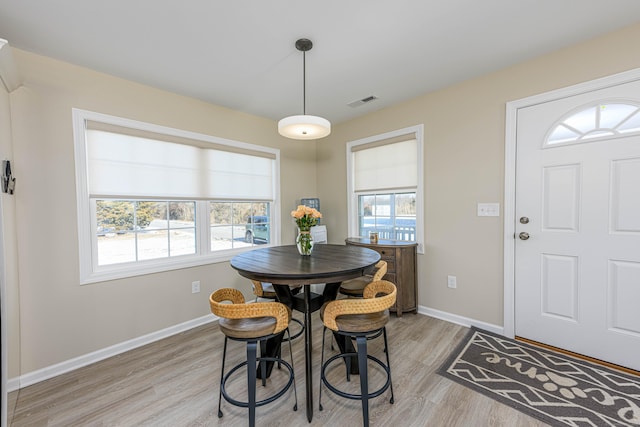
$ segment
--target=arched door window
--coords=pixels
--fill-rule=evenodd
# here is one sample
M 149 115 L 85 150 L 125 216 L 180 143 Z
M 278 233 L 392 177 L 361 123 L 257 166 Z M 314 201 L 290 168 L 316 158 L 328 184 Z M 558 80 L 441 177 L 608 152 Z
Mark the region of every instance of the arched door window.
M 558 120 L 549 131 L 544 144 L 546 148 L 561 145 L 573 144 L 596 140 L 602 138 L 608 138 L 633 134 L 640 134 L 640 106 L 636 103 L 614 101 L 592 105 L 572 112 Z

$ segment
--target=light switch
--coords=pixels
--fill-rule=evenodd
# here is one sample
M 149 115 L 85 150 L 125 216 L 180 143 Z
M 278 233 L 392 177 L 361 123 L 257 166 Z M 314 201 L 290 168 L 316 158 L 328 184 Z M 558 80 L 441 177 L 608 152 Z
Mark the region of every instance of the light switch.
M 500 203 L 477 203 L 477 216 L 491 216 L 496 217 L 500 216 Z

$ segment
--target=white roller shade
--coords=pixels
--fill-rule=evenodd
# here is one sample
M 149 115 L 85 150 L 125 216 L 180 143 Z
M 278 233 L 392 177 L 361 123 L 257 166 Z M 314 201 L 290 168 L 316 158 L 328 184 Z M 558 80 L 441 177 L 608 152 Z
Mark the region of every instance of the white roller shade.
M 269 200 L 273 198 L 273 178 L 274 162 L 272 158 L 222 150 L 218 148 L 212 149 L 93 129 L 87 129 L 88 186 L 90 197 L 103 197 L 181 199 L 202 199 L 225 198 L 261 200 Z
M 418 177 L 417 156 L 417 142 L 415 138 L 407 140 L 380 145 L 374 144 L 365 148 L 361 147 L 353 151 L 354 167 L 354 191 L 361 192 L 413 188 L 417 186 Z
M 210 197 L 234 199 L 248 199 L 259 200 L 272 198 L 273 180 L 273 163 L 271 159 L 249 155 L 215 150 L 206 150 L 205 154 L 207 175 L 205 193 Z

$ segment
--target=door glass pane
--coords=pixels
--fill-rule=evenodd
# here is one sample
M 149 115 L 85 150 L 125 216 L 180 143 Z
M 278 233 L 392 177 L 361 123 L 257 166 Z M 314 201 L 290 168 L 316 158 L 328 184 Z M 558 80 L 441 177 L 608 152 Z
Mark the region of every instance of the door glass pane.
M 626 135 L 632 133 L 640 132 L 640 107 L 632 104 L 604 103 L 595 106 L 591 106 L 561 119 L 553 126 L 546 140 L 545 145 L 549 146 L 562 143 L 579 143 L 585 140 L 593 141 L 598 139 Z
M 567 118 L 564 122 L 567 126 L 577 130 L 581 133 L 585 133 L 597 127 L 596 116 L 596 107 L 591 107 L 581 111 Z
M 621 133 L 625 133 L 640 132 L 640 112 L 636 110 L 636 113 L 631 117 L 620 125 L 618 129 Z
M 633 112 L 637 110 L 636 106 L 625 104 L 609 104 L 600 106 L 600 122 L 599 127 L 604 128 L 616 128 L 622 121 L 630 116 Z
M 569 129 L 563 125 L 558 125 L 551 134 L 548 138 L 547 144 L 554 144 L 571 141 L 577 140 L 580 135 L 576 132 Z

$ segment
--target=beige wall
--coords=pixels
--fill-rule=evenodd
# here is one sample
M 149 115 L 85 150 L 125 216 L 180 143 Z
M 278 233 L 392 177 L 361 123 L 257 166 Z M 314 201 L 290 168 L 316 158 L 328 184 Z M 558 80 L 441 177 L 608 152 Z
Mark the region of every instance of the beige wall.
M 8 378 L 14 378 L 19 373 L 20 355 L 19 315 L 20 311 L 19 300 L 19 286 L 17 264 L 17 242 L 15 226 L 15 197 L 4 193 L 0 193 L 1 203 L 3 250 L 3 271 L 1 272 L 5 291 L 3 304 L 6 311 L 3 317 L 2 321 L 6 331 L 8 363 Z M 12 164 L 12 172 L 16 175 L 11 138 L 11 119 L 9 95 L 2 84 L 0 84 L 0 160 L 10 160 Z
M 295 205 L 297 199 L 315 193 L 315 183 L 298 179 L 304 174 L 315 177 L 315 150 L 313 144 L 303 144 L 280 137 L 274 122 L 165 92 L 25 52 L 16 50 L 15 57 L 25 85 L 10 94 L 14 133 L 15 170 L 19 172 L 18 188 L 15 195 L 19 246 L 21 363 L 20 375 L 209 314 L 208 295 L 217 288 L 231 286 L 250 294 L 250 283 L 238 275 L 226 262 L 199 267 L 81 286 L 79 285 L 73 138 L 71 108 L 78 108 L 281 149 L 282 210 L 286 215 Z M 282 241 L 292 243 L 294 227 L 284 221 Z M 191 295 L 191 283 L 195 280 L 201 280 L 201 293 Z
M 478 78 L 373 113 L 335 127 L 329 139 L 317 144 L 318 176 L 318 190 L 322 205 L 331 210 L 333 215 L 326 222 L 331 228 L 330 241 L 341 242 L 347 234 L 345 144 L 350 141 L 422 123 L 425 130 L 425 254 L 418 257 L 419 305 L 496 325 L 503 325 L 503 217 L 476 217 L 476 203 L 482 202 L 503 202 L 504 184 L 505 104 L 517 99 L 640 67 L 640 57 L 637 46 L 640 41 L 640 25 L 634 25 L 617 32 Z M 447 289 L 447 275 L 457 275 L 458 289 Z

